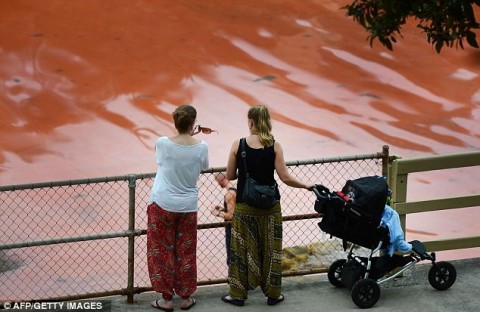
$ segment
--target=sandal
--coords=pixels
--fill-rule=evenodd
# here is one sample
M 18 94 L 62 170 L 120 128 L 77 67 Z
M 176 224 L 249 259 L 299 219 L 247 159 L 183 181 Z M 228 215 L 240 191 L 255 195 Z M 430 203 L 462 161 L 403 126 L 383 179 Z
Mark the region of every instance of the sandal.
M 221 297 L 222 301 L 238 306 L 244 306 L 244 300 L 232 298 L 231 296 L 227 294 L 228 295 L 224 295 Z
M 181 307 L 181 310 L 188 310 L 196 304 L 196 300 L 193 298 L 189 298 L 190 302 L 187 306 L 183 307 Z
M 151 306 L 157 309 L 167 312 L 173 312 L 174 310 L 173 308 L 169 308 L 163 307 L 159 304 L 159 301 L 162 299 L 158 299 L 156 300 L 151 302 Z
M 285 298 L 283 294 L 282 294 L 277 298 L 268 297 L 267 302 L 268 305 L 271 306 L 275 305 L 283 301 L 284 301 Z

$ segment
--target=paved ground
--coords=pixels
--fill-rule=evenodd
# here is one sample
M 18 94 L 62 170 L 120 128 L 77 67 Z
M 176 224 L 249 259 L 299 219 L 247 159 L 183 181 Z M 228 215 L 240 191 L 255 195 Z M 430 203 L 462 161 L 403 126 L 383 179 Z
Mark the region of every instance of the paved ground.
M 381 293 L 379 301 L 370 310 L 375 311 L 392 311 L 457 312 L 475 312 L 480 311 L 480 258 L 451 261 L 457 271 L 457 280 L 451 288 L 445 291 L 438 291 L 431 287 L 427 278 L 430 264 L 424 261 L 404 273 L 404 277 L 384 283 L 380 285 Z M 198 289 L 194 296 L 198 303 L 190 311 L 197 312 L 238 311 L 247 312 L 264 310 L 280 312 L 311 311 L 348 311 L 361 310 L 352 302 L 350 290 L 333 287 L 328 281 L 326 274 L 297 277 L 288 277 L 283 279 L 285 301 L 275 306 L 267 306 L 266 301 L 259 288 L 251 292 L 244 307 L 237 307 L 222 302 L 220 298 L 227 290 L 227 285 L 205 286 Z M 149 292 L 136 295 L 134 304 L 126 304 L 126 297 L 112 297 L 99 299 L 111 305 L 111 312 L 123 311 L 148 312 L 160 311 L 150 307 L 150 302 L 158 297 L 156 293 Z M 175 310 L 180 311 L 179 300 L 175 300 Z

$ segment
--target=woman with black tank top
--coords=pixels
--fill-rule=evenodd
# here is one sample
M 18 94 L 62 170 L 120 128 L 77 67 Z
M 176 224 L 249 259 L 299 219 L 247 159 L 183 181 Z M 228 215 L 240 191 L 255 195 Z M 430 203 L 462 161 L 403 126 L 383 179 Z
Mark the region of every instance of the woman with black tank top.
M 255 208 L 245 204 L 241 195 L 246 178 L 240 150 L 240 138 L 233 142 L 229 155 L 226 174 L 228 180 L 234 180 L 238 178 L 236 203 L 234 217 L 232 223 L 232 236 L 230 252 L 229 277 L 229 293 L 221 297 L 222 301 L 242 307 L 248 296 L 248 291 L 260 286 L 267 299 L 267 305 L 274 305 L 284 300 L 281 284 L 282 241 L 282 218 L 280 200 L 280 194 L 277 187 L 277 201 L 273 208 L 266 210 Z M 286 166 L 281 145 L 276 141 L 271 133 L 272 127 L 268 107 L 264 105 L 258 105 L 250 108 L 248 112 L 248 126 L 251 134 L 246 137 L 246 159 L 249 176 L 259 183 L 269 185 L 277 185 L 273 174 L 276 172 L 281 181 L 287 185 L 292 187 L 312 190 L 315 184 L 302 182 L 290 175 Z

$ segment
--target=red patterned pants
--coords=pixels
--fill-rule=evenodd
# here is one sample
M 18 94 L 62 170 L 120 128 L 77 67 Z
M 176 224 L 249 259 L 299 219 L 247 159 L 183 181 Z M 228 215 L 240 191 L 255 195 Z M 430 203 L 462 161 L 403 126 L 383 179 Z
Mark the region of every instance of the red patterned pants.
M 149 274 L 154 292 L 162 293 L 162 297 L 166 300 L 172 300 L 174 293 L 184 298 L 188 297 L 196 290 L 197 286 L 196 248 L 197 244 L 197 212 L 185 213 L 177 213 L 166 211 L 154 203 L 148 206 L 147 213 L 148 218 L 147 239 L 147 258 Z

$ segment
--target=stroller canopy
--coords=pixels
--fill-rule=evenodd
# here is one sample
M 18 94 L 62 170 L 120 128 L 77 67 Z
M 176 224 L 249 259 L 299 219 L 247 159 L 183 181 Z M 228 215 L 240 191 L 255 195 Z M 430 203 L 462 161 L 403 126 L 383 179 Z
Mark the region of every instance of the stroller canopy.
M 362 210 L 362 211 L 373 223 L 379 225 L 387 199 L 388 193 L 388 185 L 385 178 L 378 176 L 369 176 L 353 180 L 348 180 L 342 189 L 342 193 L 348 196 L 351 200 L 351 204 Z

